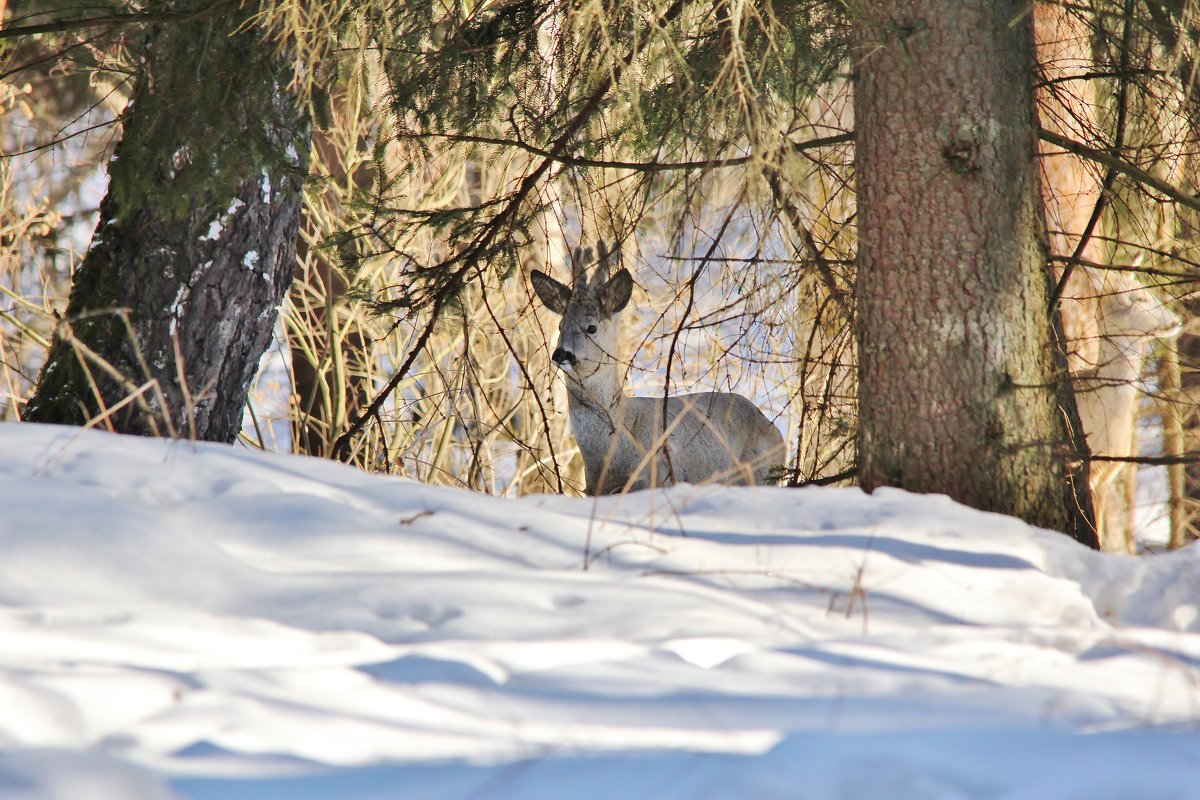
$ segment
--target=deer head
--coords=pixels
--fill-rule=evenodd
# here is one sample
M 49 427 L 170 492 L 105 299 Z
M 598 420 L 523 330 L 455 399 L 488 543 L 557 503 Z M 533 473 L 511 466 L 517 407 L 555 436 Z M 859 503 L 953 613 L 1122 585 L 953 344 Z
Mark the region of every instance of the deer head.
M 531 281 L 537 295 L 548 309 L 561 316 L 558 345 L 551 357 L 556 365 L 577 382 L 600 375 L 608 367 L 616 367 L 618 351 L 618 331 L 614 317 L 629 303 L 633 285 L 631 274 L 624 267 L 609 277 L 611 263 L 619 258 L 617 250 L 609 251 L 602 240 L 598 245 L 598 260 L 591 247 L 576 248 L 572 253 L 572 287 L 567 286 L 535 269 L 531 274 Z M 587 269 L 595 259 L 597 265 L 588 279 Z
M 1106 278 L 1105 289 L 1109 292 L 1101 299 L 1100 314 L 1101 331 L 1107 336 L 1126 337 L 1136 342 L 1159 338 L 1169 338 L 1180 332 L 1181 319 L 1155 296 L 1148 287 L 1125 273 L 1117 273 Z

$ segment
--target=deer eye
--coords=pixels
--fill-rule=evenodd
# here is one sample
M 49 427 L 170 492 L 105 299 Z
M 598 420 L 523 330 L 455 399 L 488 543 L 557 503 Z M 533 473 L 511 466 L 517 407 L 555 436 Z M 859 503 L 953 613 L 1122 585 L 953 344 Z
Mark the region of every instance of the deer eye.
M 589 324 L 586 329 L 587 334 L 595 334 L 597 331 L 597 326 L 593 324 Z

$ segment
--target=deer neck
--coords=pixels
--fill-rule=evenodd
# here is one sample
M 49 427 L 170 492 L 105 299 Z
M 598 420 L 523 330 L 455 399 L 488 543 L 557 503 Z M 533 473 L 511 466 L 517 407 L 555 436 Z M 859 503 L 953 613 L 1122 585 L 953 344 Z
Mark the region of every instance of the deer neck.
M 1146 343 L 1145 338 L 1128 334 L 1114 333 L 1101 338 L 1098 351 L 1098 359 L 1094 374 L 1097 379 L 1113 385 L 1126 385 L 1133 389 L 1140 376 L 1141 366 L 1146 354 Z
M 568 400 L 573 423 L 577 429 L 585 419 L 599 430 L 607 429 L 606 435 L 611 435 L 617 428 L 622 411 L 624 396 L 617 365 L 613 363 L 603 365 L 593 374 L 578 378 L 570 374 L 567 379 Z

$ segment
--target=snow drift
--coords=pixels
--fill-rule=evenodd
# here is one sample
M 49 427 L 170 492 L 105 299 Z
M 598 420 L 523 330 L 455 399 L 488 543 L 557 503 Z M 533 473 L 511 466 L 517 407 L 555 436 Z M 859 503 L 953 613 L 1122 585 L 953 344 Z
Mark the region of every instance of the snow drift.
M 1057 534 L 943 499 L 884 490 L 683 487 L 597 500 L 542 496 L 508 500 L 366 474 L 333 463 L 231 447 L 131 438 L 45 426 L 8 424 L 0 433 L 0 798 L 30 798 L 846 798 L 1200 798 L 1200 547 L 1143 559 L 1094 553 Z

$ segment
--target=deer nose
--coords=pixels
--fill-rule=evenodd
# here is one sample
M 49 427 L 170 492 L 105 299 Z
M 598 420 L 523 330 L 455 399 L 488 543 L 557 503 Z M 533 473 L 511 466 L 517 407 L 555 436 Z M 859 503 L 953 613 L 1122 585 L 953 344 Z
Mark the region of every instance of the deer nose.
M 556 365 L 561 367 L 568 364 L 573 366 L 576 362 L 576 357 L 570 352 L 559 346 L 552 354 L 552 359 Z

